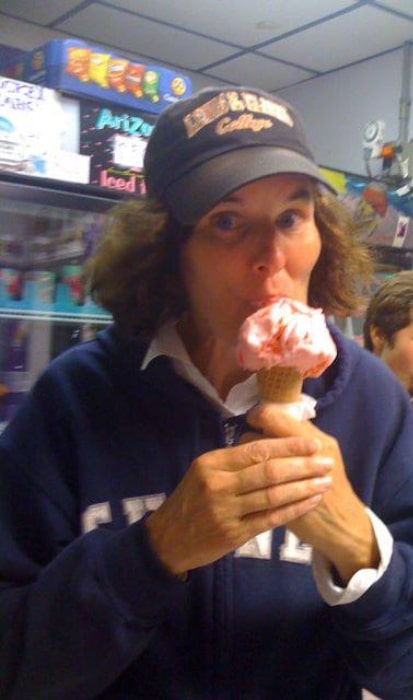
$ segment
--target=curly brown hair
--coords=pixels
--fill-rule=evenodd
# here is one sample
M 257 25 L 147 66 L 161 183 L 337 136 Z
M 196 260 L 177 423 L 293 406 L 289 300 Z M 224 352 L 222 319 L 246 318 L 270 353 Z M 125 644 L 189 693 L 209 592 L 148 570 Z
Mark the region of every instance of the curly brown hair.
M 93 299 L 111 313 L 118 329 L 124 335 L 151 338 L 158 328 L 168 320 L 179 317 L 188 306 L 180 271 L 180 252 L 185 241 L 191 234 L 192 228 L 182 226 L 157 202 L 148 198 L 124 201 L 111 211 L 104 234 L 94 255 L 89 261 L 86 270 Z M 310 278 L 309 305 L 323 308 L 326 313 L 349 314 L 359 306 L 362 283 L 368 281 L 372 268 L 369 251 L 358 238 L 354 220 L 348 210 L 332 194 L 317 188 L 315 194 L 315 218 L 322 241 L 322 252 Z
M 315 194 L 315 219 L 322 242 L 322 250 L 311 276 L 309 290 L 309 306 L 321 307 L 325 313 L 343 316 L 352 315 L 363 303 L 366 289 L 370 287 L 374 266 L 374 260 L 368 245 L 363 241 L 359 227 L 349 208 L 334 195 L 326 190 L 318 188 Z

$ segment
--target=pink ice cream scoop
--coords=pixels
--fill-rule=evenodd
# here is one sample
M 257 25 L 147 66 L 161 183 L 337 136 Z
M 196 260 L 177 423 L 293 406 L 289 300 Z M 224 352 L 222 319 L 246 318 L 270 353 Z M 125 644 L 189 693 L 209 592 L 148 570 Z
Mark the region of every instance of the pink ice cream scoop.
M 242 325 L 239 333 L 238 356 L 239 363 L 243 368 L 255 371 L 262 369 L 269 369 L 275 366 L 295 368 L 303 378 L 319 376 L 334 360 L 337 353 L 335 345 L 328 330 L 322 310 L 309 307 L 304 304 L 282 296 L 269 306 L 260 309 L 248 317 Z

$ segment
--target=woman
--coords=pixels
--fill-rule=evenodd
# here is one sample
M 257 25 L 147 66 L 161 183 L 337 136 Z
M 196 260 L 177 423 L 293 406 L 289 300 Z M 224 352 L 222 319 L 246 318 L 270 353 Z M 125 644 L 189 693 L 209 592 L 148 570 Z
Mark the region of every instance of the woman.
M 326 187 L 306 143 L 298 116 L 285 101 L 251 88 L 205 90 L 163 112 L 147 147 L 145 168 L 149 199 L 120 206 L 90 267 L 94 295 L 114 316 L 115 324 L 93 341 L 65 353 L 48 367 L 2 438 L 2 591 L 0 599 L 3 620 L 0 689 L 5 700 L 114 698 L 230 700 L 360 698 L 362 685 L 387 698 L 407 698 L 412 690 L 413 613 L 411 599 L 413 491 L 410 450 L 413 433 L 411 410 L 402 389 L 374 358 L 332 328 L 339 356 L 321 378 L 306 380 L 303 390 L 317 400 L 315 423 L 295 421 L 273 405 L 258 406 L 257 379 L 237 366 L 236 345 L 239 326 L 250 313 L 282 294 L 330 311 L 350 311 L 356 304 L 356 280 L 370 269 L 368 258 L 351 233 L 351 223 Z

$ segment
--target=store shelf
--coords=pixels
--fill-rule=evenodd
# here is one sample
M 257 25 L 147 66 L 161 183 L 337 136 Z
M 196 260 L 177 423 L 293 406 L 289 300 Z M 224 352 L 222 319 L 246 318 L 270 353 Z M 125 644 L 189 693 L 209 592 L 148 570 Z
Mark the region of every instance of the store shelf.
M 0 308 L 0 318 L 16 319 L 25 320 L 23 319 L 35 320 L 49 320 L 55 322 L 82 323 L 98 323 L 103 325 L 111 323 L 112 317 L 108 314 L 103 313 L 81 312 L 66 312 L 40 311 L 35 309 L 28 310 Z

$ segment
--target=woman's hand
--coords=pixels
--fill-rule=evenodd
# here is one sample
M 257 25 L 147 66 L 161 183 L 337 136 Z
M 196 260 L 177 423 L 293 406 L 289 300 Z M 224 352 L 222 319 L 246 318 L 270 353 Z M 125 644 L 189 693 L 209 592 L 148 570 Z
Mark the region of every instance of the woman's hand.
M 205 453 L 193 461 L 178 487 L 146 521 L 152 546 L 160 559 L 169 571 L 179 575 L 189 570 L 212 562 L 240 546 L 259 533 L 299 519 L 314 509 L 332 482 L 328 475 L 333 465 L 333 458 L 320 450 L 320 442 L 311 436 L 286 436 L 280 439 L 259 439 L 233 447 L 229 447 Z
M 335 567 L 343 583 L 347 583 L 355 572 L 363 568 L 377 568 L 380 558 L 372 526 L 364 505 L 355 493 L 347 477 L 342 457 L 337 441 L 320 430 L 310 422 L 297 422 L 275 405 L 268 403 L 255 407 L 248 415 L 249 424 L 267 438 L 273 436 L 284 438 L 293 436 L 318 440 L 321 448 L 316 453 L 330 459 L 333 465 L 331 473 L 333 479 L 331 487 L 317 506 L 305 514 L 292 518 L 287 527 L 301 540 L 311 545 L 325 556 Z M 257 435 L 251 434 L 249 439 L 256 439 Z

